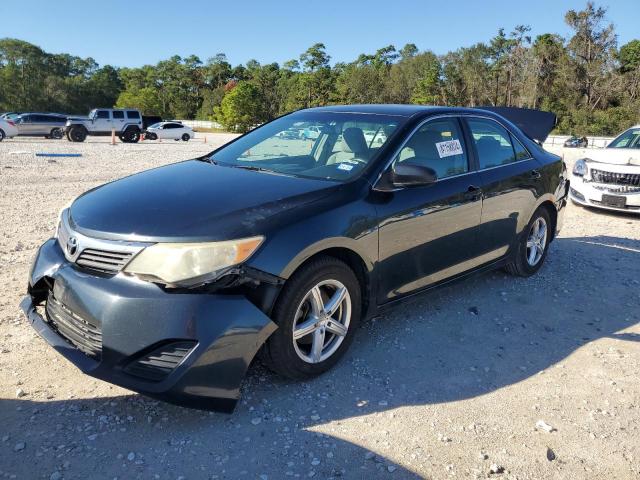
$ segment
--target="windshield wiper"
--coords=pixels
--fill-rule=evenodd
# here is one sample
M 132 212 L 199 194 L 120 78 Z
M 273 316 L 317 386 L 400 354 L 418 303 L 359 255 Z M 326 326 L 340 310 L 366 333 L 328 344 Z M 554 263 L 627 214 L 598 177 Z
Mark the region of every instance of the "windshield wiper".
M 287 176 L 291 176 L 291 175 L 262 167 L 251 165 L 235 165 L 223 164 L 223 166 L 226 166 L 234 168 L 238 168 L 252 171 L 256 171 L 266 173 L 277 175 Z

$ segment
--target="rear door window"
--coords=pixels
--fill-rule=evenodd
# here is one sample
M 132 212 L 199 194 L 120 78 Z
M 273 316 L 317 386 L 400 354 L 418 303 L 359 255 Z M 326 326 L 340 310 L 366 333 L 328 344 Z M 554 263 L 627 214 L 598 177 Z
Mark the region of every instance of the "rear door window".
M 489 119 L 473 118 L 467 120 L 473 138 L 478 156 L 480 169 L 492 168 L 508 164 L 524 158 L 529 158 L 528 152 L 520 145 L 519 159 L 517 155 L 512 142 L 510 133 L 503 127 L 495 121 Z
M 113 111 L 112 114 L 114 119 L 124 119 L 124 112 L 122 111 Z

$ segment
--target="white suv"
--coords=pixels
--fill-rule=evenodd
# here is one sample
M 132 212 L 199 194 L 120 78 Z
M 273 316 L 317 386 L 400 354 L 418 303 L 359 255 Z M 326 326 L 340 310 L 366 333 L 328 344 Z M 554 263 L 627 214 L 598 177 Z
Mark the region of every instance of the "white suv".
M 139 141 L 141 133 L 143 129 L 143 120 L 140 111 L 135 109 L 93 109 L 87 117 L 69 117 L 65 126 L 64 131 L 69 141 L 78 142 L 83 142 L 88 135 L 97 136 L 110 136 L 113 130 L 124 143 L 134 143 Z

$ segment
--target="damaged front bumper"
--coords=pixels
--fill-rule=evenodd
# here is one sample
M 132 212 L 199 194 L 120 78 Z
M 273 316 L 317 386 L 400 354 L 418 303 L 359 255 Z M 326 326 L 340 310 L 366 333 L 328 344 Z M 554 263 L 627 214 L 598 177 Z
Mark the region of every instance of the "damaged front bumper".
M 581 205 L 621 212 L 640 213 L 640 187 L 632 184 L 627 185 L 622 183 L 618 184 L 608 183 L 599 183 L 579 176 L 573 175 L 571 181 L 571 186 L 569 194 L 572 201 Z M 640 174 L 636 175 L 640 178 Z
M 29 293 L 21 303 L 21 307 L 34 328 L 43 339 L 86 374 L 159 399 L 184 406 L 230 412 L 239 400 L 241 382 L 256 352 L 277 327 L 268 316 L 244 295 L 198 291 L 168 291 L 157 285 L 123 275 L 106 275 L 81 269 L 66 260 L 57 242 L 52 238 L 40 247 L 30 271 Z

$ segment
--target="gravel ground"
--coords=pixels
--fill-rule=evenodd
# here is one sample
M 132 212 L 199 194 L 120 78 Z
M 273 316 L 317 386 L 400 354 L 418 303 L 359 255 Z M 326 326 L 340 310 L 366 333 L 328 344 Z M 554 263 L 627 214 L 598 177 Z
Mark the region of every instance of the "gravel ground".
M 195 156 L 232 137 L 210 134 L 207 141 L 150 143 L 110 146 L 107 139 L 93 139 L 82 145 L 64 141 L 10 140 L 0 144 L 0 478 L 164 478 L 415 478 L 636 478 L 640 477 L 640 218 L 569 207 L 561 237 L 552 244 L 549 259 L 537 276 L 529 279 L 512 278 L 500 272 L 482 275 L 427 294 L 362 326 L 352 347 L 338 367 L 316 380 L 301 384 L 280 379 L 256 363 L 251 367 L 237 411 L 232 415 L 189 410 L 161 403 L 85 376 L 47 346 L 28 326 L 17 306 L 25 290 L 30 261 L 37 247 L 53 233 L 57 213 L 68 201 L 89 188 L 134 172 Z M 36 151 L 81 152 L 83 157 L 47 159 L 33 156 Z

